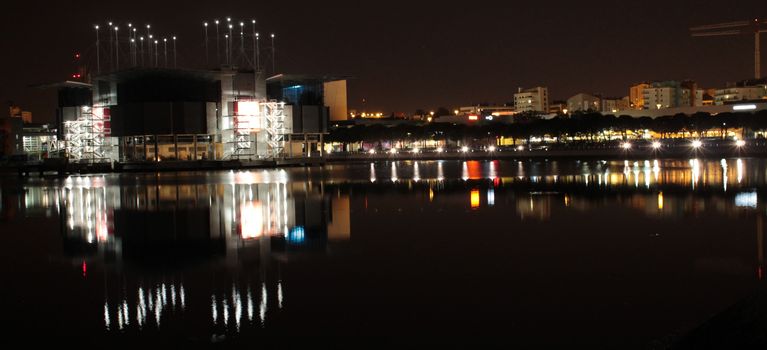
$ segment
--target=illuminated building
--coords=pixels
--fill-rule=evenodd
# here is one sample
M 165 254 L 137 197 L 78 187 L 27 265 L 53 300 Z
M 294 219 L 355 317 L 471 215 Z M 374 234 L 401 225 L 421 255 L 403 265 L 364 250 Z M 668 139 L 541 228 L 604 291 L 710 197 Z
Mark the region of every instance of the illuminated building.
M 767 79 L 761 79 L 759 80 L 754 80 L 742 81 L 722 89 L 717 89 L 714 94 L 714 104 L 719 105 L 730 104 L 742 102 L 764 101 L 767 100 Z
M 600 102 L 601 104 L 601 111 L 606 114 L 611 113 L 616 113 L 624 110 L 629 109 L 629 101 L 628 103 L 629 97 L 623 98 L 602 98 Z
M 57 117 L 58 141 L 51 150 L 64 152 L 70 160 L 94 162 L 124 161 L 245 160 L 322 156 L 323 135 L 327 132 L 329 119 L 347 115 L 345 79 L 294 75 L 280 75 L 267 79 L 251 70 L 242 70 L 225 65 L 220 70 L 189 70 L 158 68 L 134 68 L 93 77 L 92 84 L 66 82 L 46 86 L 57 88 L 60 97 Z
M 548 89 L 545 87 L 534 87 L 536 88 L 525 89 L 519 88 L 517 93 L 514 96 L 514 107 L 517 112 L 533 112 L 548 113 L 549 105 Z
M 567 101 L 567 107 L 570 113 L 578 112 L 597 111 L 601 111 L 601 98 L 596 96 L 584 93 L 580 93 L 570 97 Z
M 651 84 L 643 89 L 644 109 L 661 109 L 685 107 L 695 107 L 703 105 L 703 97 L 704 91 L 698 88 L 694 81 L 666 81 L 664 82 L 655 82 Z
M 651 87 L 646 83 L 641 83 L 631 87 L 629 97 L 630 103 L 630 107 L 633 109 L 640 110 L 644 109 L 645 104 L 644 93 L 644 89 Z

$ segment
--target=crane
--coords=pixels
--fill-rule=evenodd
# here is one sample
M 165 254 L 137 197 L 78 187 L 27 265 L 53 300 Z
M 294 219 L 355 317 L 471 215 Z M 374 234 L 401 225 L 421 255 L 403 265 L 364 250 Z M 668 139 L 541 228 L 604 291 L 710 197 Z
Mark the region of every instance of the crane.
M 760 33 L 767 33 L 767 19 L 755 19 L 751 21 L 739 21 L 699 26 L 690 28 L 691 34 L 694 37 L 730 36 L 741 35 L 754 35 L 755 39 L 755 52 L 754 56 L 755 62 L 755 79 L 762 79 L 761 72 Z

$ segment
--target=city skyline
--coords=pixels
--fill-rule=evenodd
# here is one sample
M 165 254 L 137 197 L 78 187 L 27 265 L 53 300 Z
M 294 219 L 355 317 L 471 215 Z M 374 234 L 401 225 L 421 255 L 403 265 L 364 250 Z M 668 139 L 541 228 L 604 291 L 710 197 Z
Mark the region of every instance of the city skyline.
M 365 10 L 346 2 L 297 4 L 264 4 L 260 7 L 237 1 L 221 3 L 214 9 L 201 5 L 185 8 L 184 15 L 178 16 L 179 3 L 157 5 L 138 1 L 129 5 L 101 4 L 94 2 L 77 3 L 83 9 L 61 16 L 70 7 L 52 3 L 45 12 L 31 11 L 31 4 L 12 4 L 11 13 L 19 13 L 3 22 L 3 46 L 13 50 L 2 59 L 7 70 L 5 83 L 0 89 L 0 97 L 33 111 L 36 121 L 50 122 L 55 108 L 53 93 L 34 89 L 28 86 L 66 79 L 75 68 L 71 57 L 76 53 L 94 49 L 92 25 L 109 20 L 147 22 L 179 36 L 179 68 L 201 68 L 204 61 L 202 22 L 228 16 L 257 19 L 261 33 L 278 33 L 277 53 L 278 73 L 331 73 L 352 76 L 349 85 L 349 108 L 359 110 L 412 113 L 416 109 L 487 103 L 509 103 L 519 87 L 547 86 L 552 100 L 561 100 L 581 92 L 620 97 L 627 95 L 631 84 L 651 80 L 694 79 L 706 87 L 720 87 L 726 83 L 750 78 L 753 74 L 753 37 L 691 38 L 690 26 L 757 18 L 758 1 L 752 1 L 725 12 L 713 2 L 682 2 L 660 6 L 650 3 L 627 14 L 604 10 L 613 7 L 604 1 L 592 1 L 585 5 L 548 6 L 540 4 L 462 7 L 409 4 L 406 8 L 395 2 Z M 45 23 L 55 23 L 59 29 L 53 30 Z

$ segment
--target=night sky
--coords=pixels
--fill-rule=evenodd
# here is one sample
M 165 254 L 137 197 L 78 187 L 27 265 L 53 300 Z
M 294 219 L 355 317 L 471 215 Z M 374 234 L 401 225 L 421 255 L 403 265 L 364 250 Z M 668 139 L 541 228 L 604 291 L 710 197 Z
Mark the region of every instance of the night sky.
M 5 3 L 0 29 L 3 74 L 0 97 L 4 105 L 10 100 L 33 112 L 36 122 L 52 121 L 56 102 L 54 92 L 28 88 L 32 85 L 64 80 L 74 71 L 73 54 L 80 51 L 86 59 L 94 57 L 94 24 L 105 24 L 108 19 L 124 25 L 129 21 L 139 25 L 152 24 L 153 32 L 179 35 L 179 67 L 203 69 L 204 58 L 202 21 L 217 18 L 258 19 L 261 35 L 277 32 L 278 72 L 347 75 L 355 78 L 349 82 L 349 107 L 358 110 L 413 113 L 417 108 L 432 109 L 480 103 L 503 103 L 512 101 L 518 87 L 548 86 L 552 99 L 564 99 L 581 91 L 619 97 L 627 95 L 630 84 L 648 80 L 695 79 L 705 87 L 718 87 L 727 82 L 750 78 L 753 74 L 753 37 L 690 38 L 689 26 L 767 17 L 765 0 L 721 1 L 579 1 L 565 4 L 544 1 L 466 2 L 461 7 L 441 2 L 391 1 L 379 2 L 311 1 L 67 1 L 13 1 Z

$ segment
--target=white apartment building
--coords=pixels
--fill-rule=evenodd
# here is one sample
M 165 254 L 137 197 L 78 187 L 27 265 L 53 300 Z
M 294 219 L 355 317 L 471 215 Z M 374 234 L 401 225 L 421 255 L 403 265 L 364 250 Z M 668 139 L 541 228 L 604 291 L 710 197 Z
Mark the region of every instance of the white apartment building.
M 545 87 L 536 87 L 529 89 L 524 89 L 520 88 L 514 96 L 514 107 L 517 112 L 535 112 L 548 113 L 549 105 L 548 89 Z
M 740 101 L 751 101 L 767 99 L 767 85 L 757 85 L 755 86 L 751 86 L 731 87 L 723 89 L 718 89 L 715 94 L 714 99 L 716 105 L 722 105 L 730 103 L 734 103 Z

